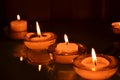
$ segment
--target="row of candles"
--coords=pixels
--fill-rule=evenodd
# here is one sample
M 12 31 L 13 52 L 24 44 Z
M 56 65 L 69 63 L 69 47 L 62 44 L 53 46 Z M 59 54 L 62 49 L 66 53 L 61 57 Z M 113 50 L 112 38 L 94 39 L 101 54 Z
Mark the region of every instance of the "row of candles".
M 27 48 L 34 51 L 48 50 L 50 57 L 53 60 L 57 63 L 64 64 L 73 64 L 73 67 L 76 73 L 81 77 L 87 79 L 107 79 L 114 75 L 116 72 L 118 68 L 118 62 L 116 58 L 112 56 L 109 55 L 97 54 L 97 56 L 93 47 L 91 51 L 91 55 L 89 54 L 84 54 L 86 50 L 85 46 L 82 44 L 70 43 L 68 39 L 67 34 L 64 34 L 64 38 L 65 42 L 58 43 L 58 44 L 56 43 L 57 35 L 51 32 L 42 32 L 41 33 L 39 24 L 36 20 L 36 26 L 37 34 L 32 32 L 28 32 L 24 34 L 19 34 L 16 36 L 21 36 L 21 35 L 23 36 L 16 39 L 24 39 L 24 43 Z M 18 14 L 17 16 L 17 20 L 13 21 L 12 20 L 10 24 L 11 30 L 11 31 L 15 32 L 19 32 L 20 33 L 26 31 L 27 31 L 27 21 L 23 20 L 20 20 L 20 16 Z M 38 65 L 38 69 L 40 72 L 41 65 Z M 21 62 L 23 59 L 23 57 L 20 57 Z

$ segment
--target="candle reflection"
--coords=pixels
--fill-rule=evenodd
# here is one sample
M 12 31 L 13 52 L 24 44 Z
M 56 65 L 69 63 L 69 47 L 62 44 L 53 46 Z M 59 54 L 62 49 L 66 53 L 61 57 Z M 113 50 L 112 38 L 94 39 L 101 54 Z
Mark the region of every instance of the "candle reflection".
M 20 60 L 21 61 L 23 61 L 23 57 L 21 55 Z
M 41 70 L 42 65 L 38 65 L 38 71 L 42 71 Z

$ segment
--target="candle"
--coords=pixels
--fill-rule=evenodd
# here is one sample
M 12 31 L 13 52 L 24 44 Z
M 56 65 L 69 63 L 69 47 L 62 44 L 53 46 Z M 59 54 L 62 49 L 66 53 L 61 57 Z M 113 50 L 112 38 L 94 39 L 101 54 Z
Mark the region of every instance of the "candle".
M 118 62 L 113 56 L 107 55 L 98 55 L 96 58 L 95 53 L 95 51 L 92 47 L 92 58 L 90 55 L 86 55 L 80 56 L 75 58 L 73 62 L 75 72 L 81 77 L 85 79 L 94 80 L 105 80 L 109 78 L 115 74 L 118 68 Z
M 16 32 L 12 31 L 10 34 L 10 38 L 13 39 L 18 40 L 22 39 L 20 40 L 24 39 L 25 35 L 26 35 L 27 31 Z
M 115 34 L 120 34 L 120 22 L 114 22 L 110 25 L 112 25 L 112 29 Z
M 27 47 L 30 49 L 37 50 L 43 50 L 48 48 L 48 47 L 56 42 L 56 35 L 54 33 L 50 32 L 43 32 L 41 33 L 39 25 L 37 21 L 36 20 L 36 24 L 37 34 L 32 32 L 27 33 L 25 37 L 24 43 L 26 46 Z
M 64 38 L 65 42 L 63 43 L 59 43 L 55 49 L 57 53 L 57 54 L 61 54 L 64 53 L 62 54 L 66 53 L 66 56 L 68 53 L 71 54 L 74 52 L 77 52 L 78 50 L 78 45 L 74 43 L 69 43 L 68 38 L 66 34 L 64 34 Z
M 27 21 L 25 20 L 20 20 L 20 16 L 18 14 L 17 16 L 17 20 L 12 21 L 10 22 L 10 26 L 12 31 L 27 31 Z
M 69 43 L 68 38 L 66 34 L 64 34 L 64 38 L 65 42 L 56 44 L 49 47 L 49 50 L 54 52 L 50 52 L 53 53 L 55 62 L 63 64 L 71 64 L 73 59 L 77 56 L 79 55 L 79 51 L 81 51 L 80 54 L 84 53 L 85 49 L 85 46 L 81 45 L 83 44 Z M 80 50 L 83 49 L 83 51 Z M 54 50 L 51 50 L 52 49 Z

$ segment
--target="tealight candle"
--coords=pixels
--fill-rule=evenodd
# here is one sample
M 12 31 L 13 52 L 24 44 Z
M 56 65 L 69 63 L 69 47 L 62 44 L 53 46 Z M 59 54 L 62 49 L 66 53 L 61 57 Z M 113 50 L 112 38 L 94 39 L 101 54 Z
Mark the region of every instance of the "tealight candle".
M 18 32 L 19 31 L 27 31 L 27 21 L 25 20 L 20 20 L 20 16 L 18 14 L 17 16 L 17 20 L 11 21 L 10 24 L 11 30 L 14 31 Z
M 53 53 L 55 62 L 65 64 L 71 64 L 73 59 L 80 54 L 84 53 L 85 51 L 85 46 L 81 45 L 83 44 L 69 43 L 68 38 L 66 34 L 64 34 L 64 38 L 65 42 L 63 43 L 53 44 L 55 45 L 50 46 L 48 50 L 50 51 L 54 51 L 49 53 Z M 52 49 L 54 50 L 51 50 Z M 81 51 L 82 50 L 84 51 Z
M 26 46 L 27 47 L 30 49 L 37 50 L 43 50 L 48 48 L 48 47 L 56 42 L 56 35 L 51 32 L 42 32 L 41 34 L 40 28 L 38 22 L 36 22 L 36 24 L 37 34 L 32 32 L 27 33 L 25 37 L 24 43 Z
M 92 55 L 93 53 L 92 58 L 90 55 L 86 55 L 80 56 L 75 58 L 73 62 L 74 66 L 74 69 L 77 74 L 81 77 L 85 79 L 92 80 L 105 80 L 109 78 L 115 74 L 118 68 L 118 62 L 113 56 L 105 55 L 98 55 L 98 57 L 93 57 L 96 56 L 95 53 L 94 49 L 92 47 Z

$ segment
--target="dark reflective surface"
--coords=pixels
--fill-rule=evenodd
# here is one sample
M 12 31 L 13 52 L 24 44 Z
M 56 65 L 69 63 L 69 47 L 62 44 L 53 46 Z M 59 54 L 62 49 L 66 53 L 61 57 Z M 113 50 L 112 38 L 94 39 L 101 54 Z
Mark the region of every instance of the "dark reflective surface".
M 17 40 L 11 39 L 7 36 L 3 33 L 5 33 L 3 29 L 3 31 L 0 35 L 1 35 L 0 40 L 0 71 L 1 75 L 0 76 L 0 80 L 9 80 L 7 79 L 14 80 L 85 80 L 76 75 L 76 74 L 72 67 L 72 65 L 63 65 L 54 63 L 49 59 L 47 58 L 45 62 L 48 62 L 45 64 L 43 64 L 41 71 L 38 71 L 38 63 L 39 65 L 41 61 L 45 59 L 43 57 L 39 56 L 33 55 L 35 56 L 32 56 L 36 61 L 32 63 L 30 59 L 28 59 L 28 55 L 25 54 L 27 53 L 31 53 L 32 55 L 31 51 L 27 50 L 23 42 L 23 40 Z M 51 31 L 55 33 L 58 37 L 57 42 L 63 42 L 63 34 L 66 33 L 68 34 L 70 40 L 68 41 L 73 42 L 78 42 L 82 43 L 86 45 L 88 49 L 88 54 L 90 51 L 91 47 L 94 47 L 96 50 L 96 52 L 113 55 L 114 56 L 119 59 L 120 51 L 119 39 L 116 38 L 120 38 L 119 37 L 112 33 L 111 26 L 103 23 L 97 22 L 99 23 L 84 23 L 80 22 L 82 23 L 72 23 L 68 24 L 62 23 L 56 23 L 49 25 L 43 25 L 47 30 L 45 31 Z M 120 78 L 120 71 L 118 70 L 116 74 L 111 78 L 108 80 L 119 80 Z M 19 59 L 20 55 L 24 57 L 24 60 L 21 62 Z M 45 52 L 47 57 L 48 56 L 49 56 L 47 52 Z M 40 60 L 39 57 L 41 57 Z

